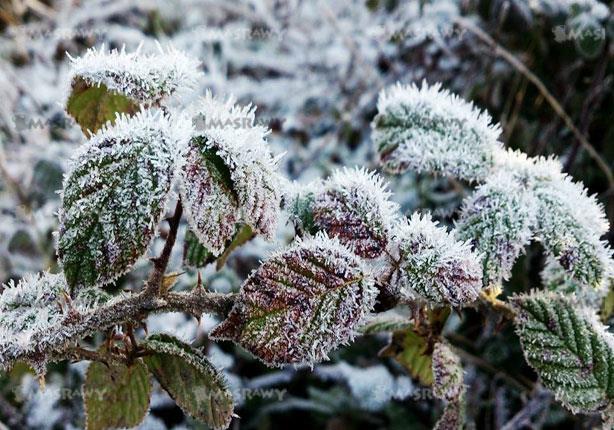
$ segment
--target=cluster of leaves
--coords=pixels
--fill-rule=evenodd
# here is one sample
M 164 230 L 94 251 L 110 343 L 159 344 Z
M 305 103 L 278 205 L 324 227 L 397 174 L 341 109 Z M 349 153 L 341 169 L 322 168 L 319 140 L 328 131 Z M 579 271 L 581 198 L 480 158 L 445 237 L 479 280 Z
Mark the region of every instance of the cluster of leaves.
M 380 112 L 373 123 L 376 144 L 383 164 L 388 167 L 390 160 L 408 160 L 398 172 L 411 168 L 422 171 L 425 165 L 433 165 L 432 172 L 481 182 L 474 194 L 465 201 L 455 230 L 458 237 L 472 242 L 476 250 L 481 254 L 484 286 L 492 289 L 495 297 L 484 296 L 493 301 L 501 290 L 501 281 L 509 277 L 514 263 L 524 248 L 533 238 L 542 243 L 550 259 L 544 279 L 549 289 L 567 289 L 567 297 L 556 293 L 538 293 L 518 296 L 512 300 L 516 314 L 515 323 L 528 362 L 537 372 L 546 387 L 554 391 L 563 404 L 575 412 L 602 412 L 605 420 L 612 411 L 612 370 L 613 338 L 594 315 L 593 301 L 576 297 L 592 297 L 595 290 L 605 291 L 612 279 L 614 267 L 610 247 L 600 238 L 610 229 L 602 209 L 594 196 L 588 196 L 583 186 L 573 182 L 562 170 L 556 159 L 530 158 L 521 153 L 499 148 L 484 130 L 496 130 L 487 114 L 472 110 L 472 106 L 452 97 L 437 86 L 428 87 L 424 83 L 421 89 L 414 86 L 398 87 L 391 93 L 384 92 L 380 99 Z M 413 125 L 413 119 L 426 105 L 441 113 L 432 120 Z M 465 161 L 474 159 L 491 160 L 477 169 L 457 170 Z M 446 151 L 429 151 L 433 141 L 443 142 L 452 146 Z M 453 139 L 441 135 L 447 124 L 455 124 Z M 417 128 L 401 134 L 391 132 L 391 126 Z M 483 121 L 482 133 L 475 129 L 477 120 Z M 428 286 L 426 290 L 435 295 L 438 289 Z M 467 121 L 467 116 L 473 116 L 474 121 Z M 430 95 L 428 102 L 424 98 L 425 93 Z M 420 285 L 415 279 L 411 284 Z
M 175 185 L 184 206 L 189 229 L 185 241 L 185 259 L 196 267 L 223 260 L 227 254 L 256 234 L 273 238 L 283 200 L 299 235 L 289 246 L 267 258 L 244 282 L 226 319 L 211 332 L 211 338 L 232 340 L 269 365 L 310 364 L 326 359 L 333 349 L 352 340 L 356 330 L 387 294 L 416 308 L 416 321 L 425 309 L 468 306 L 481 296 L 483 286 L 494 288 L 510 275 L 513 264 L 531 238 L 539 240 L 556 263 L 572 278 L 578 290 L 604 286 L 612 276 L 611 251 L 600 239 L 608 227 L 601 208 L 581 187 L 564 175 L 555 160 L 533 159 L 501 148 L 498 128 L 487 114 L 436 86 L 398 86 L 382 93 L 373 125 L 375 142 L 385 169 L 397 173 L 412 170 L 449 175 L 480 184 L 464 206 L 455 231 L 449 232 L 425 215 L 401 216 L 381 177 L 365 170 L 338 170 L 328 179 L 304 186 L 293 184 L 282 200 L 283 179 L 276 173 L 277 161 L 266 144 L 267 129 L 256 125 L 253 107 L 235 107 L 233 100 L 219 101 L 209 93 L 188 109 L 188 115 L 176 111 L 164 100 L 191 84 L 196 63 L 173 50 L 156 55 L 92 52 L 74 62 L 73 90 L 67 106 L 89 139 L 74 158 L 64 182 L 57 249 L 64 274 L 26 278 L 18 286 L 7 286 L 0 301 L 1 321 L 6 340 L 0 346 L 3 358 L 21 352 L 43 374 L 47 360 L 67 351 L 69 345 L 53 345 L 55 330 L 78 322 L 82 314 L 95 314 L 101 297 L 90 291 L 112 283 L 148 251 Z M 85 395 L 88 428 L 128 427 L 140 423 L 148 409 L 152 374 L 183 410 L 216 429 L 229 427 L 234 403 L 224 378 L 201 352 L 173 337 L 158 334 L 138 344 L 130 338 L 128 353 L 120 354 L 113 345 L 101 349 L 87 372 Z M 514 299 L 517 329 L 528 361 L 563 403 L 575 411 L 612 411 L 612 338 L 585 313 L 575 312 L 573 298 L 527 295 Z M 445 317 L 427 330 L 389 325 L 384 330 L 395 331 L 391 344 L 402 344 L 394 354 L 414 369 L 416 359 L 422 363 L 416 376 L 433 385 L 435 396 L 447 403 L 437 428 L 463 428 L 465 388 L 460 360 L 440 335 Z M 102 399 L 87 394 L 96 387 L 107 388 Z M 154 294 L 164 295 L 169 287 L 162 284 Z M 0 359 L 3 368 L 13 363 Z

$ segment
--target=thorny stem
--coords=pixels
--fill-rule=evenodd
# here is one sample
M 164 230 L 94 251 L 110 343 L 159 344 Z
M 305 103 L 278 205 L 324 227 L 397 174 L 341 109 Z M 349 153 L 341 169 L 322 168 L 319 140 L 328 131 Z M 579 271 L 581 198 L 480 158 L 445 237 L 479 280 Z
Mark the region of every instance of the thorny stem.
M 183 209 L 180 198 L 177 202 L 174 214 L 168 221 L 170 229 L 160 256 L 153 259 L 153 268 L 146 283 L 145 293 L 146 293 L 148 297 L 155 297 L 159 295 L 165 271 L 166 271 L 173 247 L 175 243 Z
M 180 199 L 177 203 L 174 215 L 168 219 L 170 229 L 160 256 L 153 259 L 154 266 L 145 284 L 145 288 L 139 293 L 116 298 L 107 304 L 83 313 L 76 311 L 66 315 L 66 318 L 43 332 L 38 333 L 30 340 L 34 347 L 10 348 L 0 352 L 0 367 L 7 367 L 17 360 L 26 360 L 38 366 L 51 360 L 58 361 L 68 358 L 94 359 L 96 353 L 75 346 L 76 342 L 97 332 L 106 331 L 116 325 L 130 324 L 134 321 L 140 321 L 150 313 L 179 311 L 187 313 L 198 318 L 205 312 L 226 315 L 234 303 L 235 294 L 210 293 L 199 287 L 187 292 L 162 292 L 161 287 L 173 247 L 175 243 L 182 212 L 182 205 Z M 134 337 L 130 341 L 135 342 Z
M 102 306 L 61 321 L 48 329 L 33 336 L 30 343 L 34 347 L 14 348 L 9 348 L 0 352 L 0 367 L 8 367 L 16 360 L 24 360 L 33 363 L 44 363 L 48 361 L 60 361 L 67 358 L 74 357 L 76 342 L 97 332 L 104 331 L 114 326 L 141 319 L 146 315 L 153 313 L 177 311 L 199 316 L 205 312 L 226 315 L 234 303 L 235 295 L 207 292 L 201 289 L 196 289 L 186 292 L 169 292 L 165 296 L 151 298 L 146 290 L 139 293 L 117 298 L 109 303 Z

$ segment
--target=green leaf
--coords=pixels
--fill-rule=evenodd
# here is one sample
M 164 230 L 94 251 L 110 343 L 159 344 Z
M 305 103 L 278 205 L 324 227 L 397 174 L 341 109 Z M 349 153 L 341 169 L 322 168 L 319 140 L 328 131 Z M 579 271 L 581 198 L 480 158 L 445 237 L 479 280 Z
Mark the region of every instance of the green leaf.
M 233 402 L 232 395 L 223 376 L 208 360 L 202 353 L 172 336 L 164 334 L 155 334 L 147 338 L 143 345 L 146 350 L 151 353 L 143 358 L 151 372 L 184 412 L 203 422 L 215 429 L 224 429 L 229 426 L 233 412 Z
M 574 412 L 590 412 L 601 411 L 614 403 L 614 339 L 588 310 L 578 309 L 570 300 L 559 294 L 543 292 L 534 292 L 528 295 L 517 296 L 511 300 L 517 312 L 516 327 L 527 362 L 533 367 L 540 377 L 545 387 L 554 392 L 557 398 L 565 406 Z
M 361 261 L 336 239 L 330 239 L 323 234 L 303 241 L 298 241 L 285 250 L 273 255 L 266 261 L 246 280 L 228 317 L 210 333 L 212 338 L 235 341 L 268 365 L 281 366 L 290 363 L 312 363 L 323 360 L 332 349 L 352 338 L 355 327 L 372 308 L 377 292 L 364 271 Z
M 78 155 L 71 171 L 65 179 L 63 197 L 59 217 L 58 253 L 67 282 L 71 289 L 106 284 L 112 282 L 129 269 L 145 252 L 156 231 L 170 188 L 173 171 L 174 156 L 173 149 L 177 144 L 169 117 L 147 111 L 131 118 L 123 117 L 113 126 L 94 136 Z
M 67 111 L 77 122 L 86 136 L 95 133 L 107 122 L 114 123 L 117 113 L 133 114 L 139 110 L 138 105 L 126 96 L 110 90 L 103 84 L 96 84 L 92 85 L 82 78 L 76 77 L 72 83 L 72 91 L 67 103 Z
M 151 382 L 147 368 L 141 360 L 137 359 L 132 365 L 128 366 L 118 362 L 110 362 L 108 368 L 104 363 L 93 362 L 89 365 L 83 387 L 83 394 L 86 416 L 86 429 L 91 430 L 102 430 L 116 428 L 134 427 L 141 423 L 147 414 L 151 393 Z
M 222 268 L 233 251 L 246 243 L 256 236 L 250 226 L 242 224 L 237 224 L 235 233 L 231 240 L 227 242 L 223 252 L 217 259 L 199 240 L 192 230 L 187 230 L 184 241 L 184 246 L 183 261 L 185 266 L 195 268 L 201 268 L 215 261 L 216 263 L 216 271 Z
M 201 244 L 197 237 L 192 230 L 188 229 L 185 234 L 183 252 L 183 263 L 185 267 L 201 268 L 214 261 L 215 261 L 215 257 L 205 246 Z
M 390 343 L 380 353 L 381 356 L 394 358 L 398 362 L 407 370 L 412 377 L 416 379 L 422 384 L 430 387 L 433 383 L 432 358 L 432 351 L 429 351 L 429 343 L 427 338 L 421 335 L 412 327 L 405 330 L 393 332 Z

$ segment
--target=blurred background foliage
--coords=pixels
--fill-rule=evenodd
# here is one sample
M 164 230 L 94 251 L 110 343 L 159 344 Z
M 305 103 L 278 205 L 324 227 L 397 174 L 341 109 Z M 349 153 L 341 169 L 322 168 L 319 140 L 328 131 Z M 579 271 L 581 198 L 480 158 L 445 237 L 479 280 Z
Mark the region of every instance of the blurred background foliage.
M 270 140 L 276 153 L 287 152 L 281 165 L 291 180 L 306 181 L 329 174 L 335 167 L 359 165 L 378 168 L 370 140 L 370 123 L 375 114 L 378 91 L 396 82 L 437 81 L 482 108 L 502 125 L 502 142 L 533 156 L 558 156 L 567 172 L 596 194 L 605 207 L 611 224 L 614 219 L 614 190 L 611 173 L 614 162 L 614 108 L 612 86 L 614 75 L 614 21 L 611 5 L 593 0 L 445 0 L 435 1 L 358 0 L 341 2 L 286 0 L 212 1 L 206 0 L 3 0 L 0 4 L 0 212 L 0 277 L 3 282 L 45 269 L 57 270 L 53 236 L 62 178 L 70 156 L 85 138 L 62 109 L 67 97 L 68 53 L 76 57 L 92 46 L 155 49 L 155 41 L 170 43 L 201 60 L 203 86 L 189 96 L 196 98 L 210 88 L 217 95 L 234 94 L 240 102 L 258 105 L 257 120 L 273 129 Z M 240 402 L 232 429 L 427 429 L 441 416 L 442 405 L 410 372 L 417 355 L 400 345 L 400 354 L 377 354 L 391 339 L 386 333 L 361 337 L 353 344 L 334 353 L 331 361 L 310 369 L 270 370 L 231 344 L 209 344 L 206 334 L 216 321 L 207 317 L 199 324 L 178 313 L 149 318 L 149 331 L 171 331 L 202 347 L 226 373 Z M 512 327 L 485 307 L 451 315 L 443 332 L 452 344 L 461 349 L 468 389 L 468 426 L 481 429 L 516 428 L 591 428 L 599 423 L 597 416 L 572 416 L 539 390 L 534 373 L 526 365 Z M 43 393 L 27 368 L 19 365 L 0 379 L 0 420 L 9 428 L 82 428 L 83 420 L 80 392 L 84 363 L 54 365 Z M 408 174 L 388 179 L 405 214 L 429 209 L 438 220 L 452 227 L 462 198 L 471 192 L 471 185 L 440 177 Z M 226 267 L 218 272 L 211 266 L 202 271 L 206 284 L 221 291 L 236 290 L 264 254 L 292 237 L 292 228 L 286 224 L 272 245 L 256 239 L 231 256 Z M 158 389 L 143 429 L 202 428 L 184 414 Z M 506 295 L 539 287 L 544 258 L 537 243 L 516 264 L 512 278 L 504 287 Z M 145 260 L 115 285 L 116 290 L 138 287 L 148 265 Z M 178 289 L 194 286 L 196 271 L 190 270 L 180 278 Z M 613 293 L 604 301 L 601 317 L 606 321 L 613 315 Z M 394 316 L 406 316 L 409 310 L 399 309 Z M 174 267 L 182 265 L 179 250 Z M 535 398 L 538 405 L 526 413 Z

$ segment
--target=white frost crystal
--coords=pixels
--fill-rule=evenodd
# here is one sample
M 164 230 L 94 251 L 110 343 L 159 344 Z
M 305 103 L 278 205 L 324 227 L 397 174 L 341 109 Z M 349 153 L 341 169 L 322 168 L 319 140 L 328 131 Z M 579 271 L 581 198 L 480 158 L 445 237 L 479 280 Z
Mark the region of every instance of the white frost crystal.
M 244 107 L 235 106 L 232 99 L 222 103 L 208 93 L 194 108 L 193 124 L 195 128 L 195 134 L 184 151 L 181 172 L 181 192 L 190 225 L 201 242 L 214 253 L 220 253 L 234 232 L 236 222 L 242 222 L 251 226 L 255 232 L 271 238 L 276 229 L 281 197 L 280 177 L 277 171 L 278 159 L 274 158 L 265 139 L 268 130 L 255 124 L 254 108 L 250 106 Z
M 378 102 L 378 113 L 373 122 L 373 139 L 383 165 L 388 171 L 399 173 L 409 169 L 421 172 L 432 172 L 470 180 L 482 180 L 490 171 L 493 165 L 494 152 L 499 149 L 501 144 L 498 140 L 500 129 L 498 125 L 493 125 L 490 116 L 485 112 L 479 110 L 471 104 L 441 88 L 441 84 L 429 85 L 424 81 L 421 87 L 414 85 L 397 85 L 381 92 Z
M 171 47 L 164 49 L 159 46 L 159 52 L 155 54 L 144 54 L 140 52 L 140 47 L 134 52 L 128 54 L 123 47 L 120 51 L 114 50 L 107 52 L 104 45 L 99 49 L 90 48 L 82 58 L 71 58 L 72 64 L 72 78 L 83 78 L 92 85 L 104 85 L 109 89 L 127 96 L 139 103 L 154 103 L 180 89 L 188 89 L 194 86 L 198 78 L 198 61 Z
M 531 239 L 540 241 L 548 254 L 556 258 L 563 267 L 582 285 L 598 287 L 613 276 L 612 252 L 607 243 L 600 238 L 610 230 L 603 209 L 594 196 L 589 196 L 581 184 L 573 182 L 569 176 L 562 172 L 560 163 L 554 158 L 531 158 L 520 152 L 508 150 L 495 153 L 495 170 L 465 203 L 457 227 L 459 237 L 464 240 L 472 240 L 477 250 L 484 255 L 484 280 L 486 285 L 497 284 L 509 277 L 514 262 Z
M 58 321 L 61 317 L 61 311 L 58 301 L 61 292 L 65 290 L 66 284 L 62 275 L 54 275 L 47 273 L 33 275 L 27 275 L 16 284 L 12 281 L 6 286 L 0 298 L 0 326 L 25 336 L 28 331 L 44 328 Z
M 482 287 L 482 273 L 479 256 L 472 252 L 469 243 L 456 240 L 453 235 L 435 224 L 428 215 L 413 214 L 410 219 L 399 222 L 394 228 L 390 245 L 390 253 L 398 257 L 398 267 L 394 270 L 390 282 L 398 284 L 401 294 L 410 299 L 414 297 L 416 293 L 434 304 L 449 304 L 453 306 L 461 306 L 472 302 L 477 298 Z

